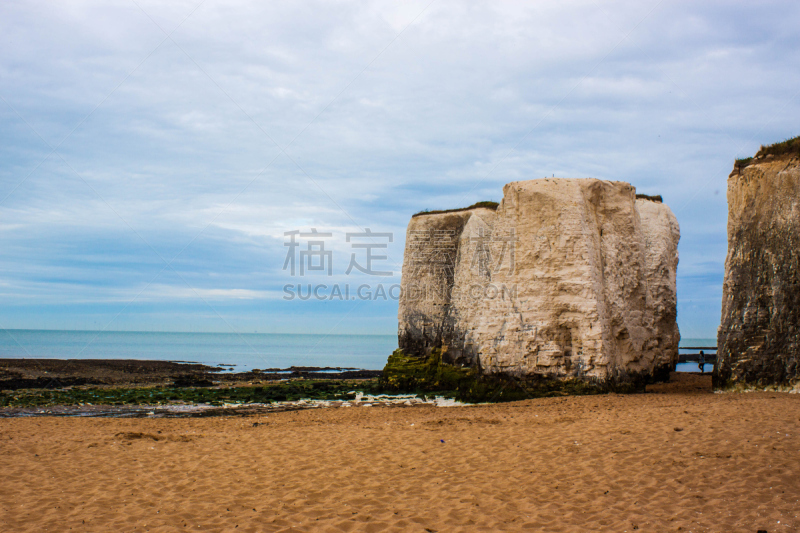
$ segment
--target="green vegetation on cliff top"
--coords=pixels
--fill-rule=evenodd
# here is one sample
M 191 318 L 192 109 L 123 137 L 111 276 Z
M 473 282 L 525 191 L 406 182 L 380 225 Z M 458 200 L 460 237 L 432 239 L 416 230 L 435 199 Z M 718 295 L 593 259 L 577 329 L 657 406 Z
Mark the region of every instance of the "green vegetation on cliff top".
M 754 160 L 763 158 L 769 155 L 776 157 L 787 155 L 800 155 L 800 135 L 768 146 L 762 145 L 754 157 L 749 157 L 735 160 L 735 168 L 740 169 L 745 167 L 752 163 Z
M 424 210 L 416 213 L 412 215 L 412 218 L 422 215 L 439 214 L 457 212 L 459 212 L 477 208 L 485 208 L 495 210 L 498 208 L 499 204 L 498 202 L 490 201 L 480 201 L 468 207 L 445 210 Z
M 662 203 L 663 199 L 661 195 L 650 195 L 638 193 L 635 195 L 636 199 L 643 199 L 652 201 L 658 203 Z

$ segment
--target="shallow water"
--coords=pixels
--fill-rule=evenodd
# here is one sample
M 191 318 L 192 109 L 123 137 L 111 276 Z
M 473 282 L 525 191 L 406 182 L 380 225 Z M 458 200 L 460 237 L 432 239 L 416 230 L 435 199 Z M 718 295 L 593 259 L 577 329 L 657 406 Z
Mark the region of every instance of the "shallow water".
M 694 362 L 689 362 L 685 363 L 679 363 L 676 368 L 676 371 L 681 372 L 701 372 L 698 364 Z M 704 373 L 709 373 L 713 372 L 714 364 L 706 363 L 703 368 Z
M 220 416 L 245 416 L 275 412 L 323 408 L 360 408 L 383 407 L 405 407 L 422 404 L 427 404 L 436 407 L 457 407 L 469 405 L 449 398 L 437 397 L 421 398 L 411 394 L 388 395 L 384 394 L 375 396 L 358 393 L 350 400 L 304 400 L 266 403 L 230 404 L 221 407 L 204 404 L 110 406 L 106 405 L 82 405 L 0 409 L 0 418 L 61 417 L 137 418 L 190 418 Z
M 713 338 L 682 338 L 679 344 L 679 351 L 681 354 L 694 353 L 699 353 L 697 349 L 688 350 L 683 347 L 715 347 L 717 341 Z M 687 362 L 685 363 L 679 363 L 675 369 L 679 372 L 701 372 L 697 362 Z M 705 363 L 703 371 L 708 373 L 713 372 L 714 367 L 713 363 Z M 715 355 L 715 349 L 705 349 L 705 353 L 709 355 Z

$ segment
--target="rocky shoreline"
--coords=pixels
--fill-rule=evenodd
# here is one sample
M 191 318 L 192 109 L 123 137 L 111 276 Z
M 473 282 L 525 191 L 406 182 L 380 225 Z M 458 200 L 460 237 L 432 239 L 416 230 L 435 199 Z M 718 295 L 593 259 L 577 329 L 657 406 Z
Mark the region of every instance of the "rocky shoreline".
M 302 378 L 314 380 L 344 380 L 373 379 L 381 376 L 382 371 L 335 367 L 290 367 L 286 369 L 274 368 L 244 372 L 230 372 L 223 368 L 189 362 L 146 360 L 88 359 L 0 359 L 0 391 L 9 391 L 25 389 L 57 389 L 86 386 L 111 387 L 137 387 L 158 385 L 176 387 L 246 386 L 295 378 Z

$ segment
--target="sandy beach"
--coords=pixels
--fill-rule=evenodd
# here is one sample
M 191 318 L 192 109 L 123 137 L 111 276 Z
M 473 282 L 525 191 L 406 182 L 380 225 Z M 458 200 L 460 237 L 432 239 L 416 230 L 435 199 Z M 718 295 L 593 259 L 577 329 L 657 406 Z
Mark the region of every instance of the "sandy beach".
M 0 420 L 0 531 L 513 531 L 725 531 L 797 531 L 800 526 L 800 396 L 782 393 L 711 394 L 709 376 L 673 374 L 673 383 L 650 386 L 647 394 L 546 398 L 503 404 L 448 408 L 426 406 L 319 409 L 256 416 L 185 419 L 21 418 Z

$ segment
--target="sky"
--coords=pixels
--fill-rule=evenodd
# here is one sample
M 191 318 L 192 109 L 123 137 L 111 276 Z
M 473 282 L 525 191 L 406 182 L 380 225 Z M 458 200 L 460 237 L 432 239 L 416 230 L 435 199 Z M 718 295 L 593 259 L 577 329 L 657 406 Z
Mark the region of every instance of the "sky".
M 406 228 L 410 215 L 420 210 L 462 207 L 481 200 L 500 200 L 505 182 L 551 176 L 628 181 L 641 193 L 661 195 L 679 219 L 678 320 L 683 338 L 715 337 L 719 319 L 726 244 L 726 181 L 736 158 L 753 155 L 759 147 L 800 134 L 800 3 L 793 1 L 615 1 L 459 2 L 441 0 L 299 2 L 92 0 L 55 2 L 1 2 L 0 16 L 0 329 L 44 329 L 389 334 L 397 331 L 397 302 L 390 289 L 399 282 Z M 312 247 L 331 269 L 299 272 L 300 255 L 312 241 L 324 243 Z M 354 300 L 335 298 L 335 286 L 370 285 Z M 284 286 L 328 286 L 305 301 Z M 354 247 L 356 243 L 386 244 L 385 248 Z M 326 237 L 302 237 L 313 229 Z

